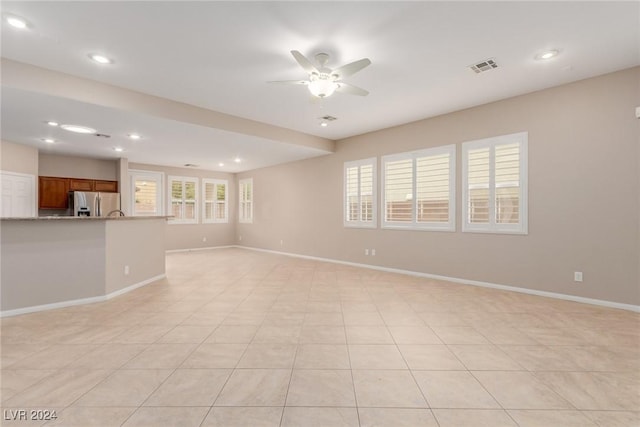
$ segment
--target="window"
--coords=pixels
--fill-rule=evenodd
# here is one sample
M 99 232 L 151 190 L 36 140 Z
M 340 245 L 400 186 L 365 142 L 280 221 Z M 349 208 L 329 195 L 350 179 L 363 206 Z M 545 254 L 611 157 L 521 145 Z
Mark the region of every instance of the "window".
M 441 147 L 386 156 L 382 157 L 383 169 L 383 183 L 384 211 L 383 228 L 389 228 L 451 231 L 455 231 L 455 144 Z
M 376 157 L 358 161 L 346 162 L 344 166 L 344 226 L 349 227 L 376 227 L 377 223 L 376 212 Z
M 131 170 L 129 172 L 131 188 L 131 214 L 134 216 L 156 216 L 163 215 L 162 191 L 163 177 L 163 173 L 151 171 Z
M 198 182 L 197 178 L 189 177 L 181 177 L 171 176 L 168 178 L 169 196 L 169 214 L 175 217 L 171 222 L 174 223 L 198 223 L 197 209 L 198 203 L 197 199 L 198 189 Z
M 244 223 L 253 223 L 253 179 L 243 179 L 239 181 L 239 222 Z
M 528 230 L 527 217 L 527 150 L 528 134 L 525 132 L 469 142 L 462 144 L 463 162 L 463 232 L 481 232 L 527 234 Z
M 202 179 L 203 193 L 202 197 L 203 201 L 203 223 L 224 223 L 228 222 L 228 215 L 227 192 L 228 184 L 226 180 Z

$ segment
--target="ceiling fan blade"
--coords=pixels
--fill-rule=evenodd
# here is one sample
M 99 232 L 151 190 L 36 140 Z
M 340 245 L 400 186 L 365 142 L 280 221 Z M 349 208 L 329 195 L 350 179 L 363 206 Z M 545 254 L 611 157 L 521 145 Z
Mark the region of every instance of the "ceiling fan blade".
M 366 96 L 370 93 L 368 91 L 363 89 L 356 86 L 341 82 L 338 82 L 338 87 L 336 91 L 349 94 L 361 96 Z
M 317 73 L 318 73 L 318 71 L 314 65 L 303 55 L 298 51 L 296 50 L 292 50 L 291 53 L 299 64 L 308 74 Z
M 286 81 L 269 81 L 266 83 L 277 84 L 281 84 L 300 85 L 308 85 L 310 82 L 306 80 L 288 80 Z
M 331 76 L 337 76 L 336 80 L 344 78 L 352 75 L 366 67 L 372 63 L 368 58 L 363 58 L 363 59 L 347 64 L 332 71 Z

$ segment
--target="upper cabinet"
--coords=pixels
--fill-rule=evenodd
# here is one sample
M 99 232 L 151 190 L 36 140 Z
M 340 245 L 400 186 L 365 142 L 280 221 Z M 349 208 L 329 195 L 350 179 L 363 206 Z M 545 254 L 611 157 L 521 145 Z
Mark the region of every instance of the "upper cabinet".
M 39 196 L 39 209 L 68 209 L 68 202 L 69 180 L 68 178 L 46 177 L 39 177 L 39 188 L 38 192 Z
M 94 190 L 92 191 L 105 192 L 118 192 L 118 183 L 119 182 L 115 181 L 94 180 Z
M 69 178 L 69 191 L 94 191 L 94 181 L 87 179 L 83 179 Z
M 69 178 L 69 191 L 84 191 L 107 192 L 118 192 L 118 185 L 117 181 L 96 180 L 84 179 L 73 178 Z
M 118 192 L 118 181 L 97 180 L 73 178 L 49 177 L 39 176 L 39 209 L 68 209 L 68 192 L 72 191 Z

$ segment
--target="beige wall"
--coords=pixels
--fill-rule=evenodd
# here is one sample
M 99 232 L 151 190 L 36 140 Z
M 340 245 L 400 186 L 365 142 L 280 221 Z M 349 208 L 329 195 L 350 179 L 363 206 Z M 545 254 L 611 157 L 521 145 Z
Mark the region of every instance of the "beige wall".
M 0 170 L 26 174 L 38 176 L 38 151 L 36 148 L 4 141 L 0 141 Z
M 118 180 L 117 168 L 118 164 L 118 160 L 106 160 L 80 157 L 48 154 L 40 153 L 39 158 L 39 176 L 67 177 L 89 179 L 109 180 L 114 181 Z
M 202 192 L 202 178 L 224 179 L 229 182 L 228 196 L 229 210 L 229 223 L 203 224 L 201 209 L 199 212 L 200 224 L 169 224 L 166 228 L 166 250 L 192 249 L 231 245 L 235 243 L 235 232 L 237 213 L 237 187 L 235 181 L 234 174 L 196 169 L 180 168 L 134 163 L 129 163 L 129 170 L 140 170 L 155 171 L 164 173 L 165 189 L 167 184 L 167 179 L 169 175 L 199 178 L 198 191 Z M 165 194 L 165 206 L 167 194 Z
M 640 304 L 640 247 L 639 127 L 633 111 L 640 103 L 640 68 L 635 68 L 445 115 L 339 141 L 334 155 L 239 174 L 237 179 L 254 177 L 255 217 L 253 224 L 237 224 L 237 242 L 243 245 L 506 285 L 636 305 Z M 457 143 L 456 233 L 374 229 L 347 229 L 342 226 L 342 174 L 343 162 L 411 150 Z M 522 131 L 529 132 L 529 234 L 525 236 L 461 233 L 461 142 Z M 584 283 L 573 282 L 573 271 L 584 272 Z M 364 255 L 364 248 L 376 248 L 376 257 Z
M 130 182 L 128 172 L 129 167 L 128 164 L 128 159 L 124 158 L 121 158 L 116 161 L 116 171 L 118 183 L 118 187 L 120 194 L 121 201 L 121 205 L 120 209 L 127 215 L 131 215 L 131 204 L 130 200 L 131 194 L 129 182 Z
M 88 298 L 102 297 L 133 285 L 138 285 L 163 276 L 165 272 L 165 254 L 164 243 L 166 222 L 165 218 L 141 219 L 87 219 L 68 218 L 55 220 L 2 220 L 0 239 L 1 256 L 0 261 L 1 309 L 4 313 L 24 310 L 29 311 L 34 307 L 53 304 L 63 304 Z M 129 266 L 129 275 L 124 275 L 124 266 Z
M 166 219 L 161 218 L 157 219 L 131 220 L 111 220 L 105 222 L 106 230 L 106 262 L 105 289 L 108 294 L 158 276 L 165 274 L 165 235 Z M 125 274 L 125 266 L 129 266 L 129 273 Z
M 6 220 L 1 223 L 1 266 L 0 279 L 2 300 L 1 305 L 2 311 L 12 310 L 104 295 L 105 273 L 105 244 L 104 221 L 68 221 Z

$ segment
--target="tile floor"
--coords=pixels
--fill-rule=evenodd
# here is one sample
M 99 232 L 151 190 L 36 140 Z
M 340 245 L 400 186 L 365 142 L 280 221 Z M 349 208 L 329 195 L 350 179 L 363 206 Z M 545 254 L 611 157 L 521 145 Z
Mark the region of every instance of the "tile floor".
M 225 249 L 167 255 L 167 279 L 106 302 L 2 319 L 2 425 L 121 426 L 403 426 L 640 427 L 640 316 L 635 313 L 570 302 L 238 249 Z M 19 409 L 56 411 L 56 421 L 11 421 Z

